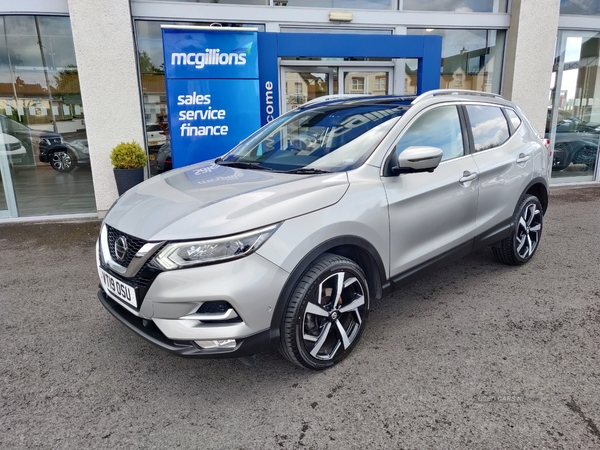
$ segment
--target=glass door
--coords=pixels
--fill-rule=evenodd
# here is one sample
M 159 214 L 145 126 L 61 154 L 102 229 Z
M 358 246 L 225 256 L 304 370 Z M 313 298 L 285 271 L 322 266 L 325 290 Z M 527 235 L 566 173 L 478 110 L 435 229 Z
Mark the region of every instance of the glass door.
M 12 142 L 13 138 L 10 136 L 0 132 L 0 218 L 17 217 L 17 210 L 10 168 L 10 158 L 13 151 L 14 144 Z
M 343 94 L 359 94 L 382 95 L 386 95 L 394 91 L 391 87 L 392 73 L 392 69 L 377 69 L 377 70 L 362 68 L 350 68 L 340 67 L 340 77 Z
M 555 62 L 555 71 L 553 75 L 546 128 L 546 137 L 550 139 L 553 146 L 553 165 L 551 178 L 553 182 L 572 182 L 593 181 L 596 177 L 600 131 L 600 33 L 586 32 L 563 31 L 560 35 Z
M 298 107 L 306 102 L 325 95 L 329 95 L 334 93 L 334 68 L 312 67 L 301 67 L 295 68 L 287 67 L 283 67 L 281 76 L 284 86 L 284 96 L 282 100 L 282 113 Z

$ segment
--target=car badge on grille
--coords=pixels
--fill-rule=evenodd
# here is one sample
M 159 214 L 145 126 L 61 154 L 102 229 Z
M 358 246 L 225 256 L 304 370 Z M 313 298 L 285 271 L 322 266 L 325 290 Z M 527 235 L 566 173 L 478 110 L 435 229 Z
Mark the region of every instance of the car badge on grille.
M 119 261 L 123 261 L 127 255 L 128 247 L 127 239 L 123 236 L 121 236 L 115 241 L 114 248 L 115 254 L 117 258 Z

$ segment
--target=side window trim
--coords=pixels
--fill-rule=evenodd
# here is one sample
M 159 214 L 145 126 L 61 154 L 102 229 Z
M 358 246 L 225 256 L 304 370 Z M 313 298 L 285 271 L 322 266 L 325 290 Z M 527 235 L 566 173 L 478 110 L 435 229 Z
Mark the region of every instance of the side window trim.
M 511 139 L 514 134 L 516 130 L 510 118 L 506 109 L 507 108 L 501 108 L 503 114 L 507 123 L 509 130 L 509 138 L 507 141 Z
M 465 153 L 465 155 L 471 155 L 475 153 L 474 141 L 472 133 L 472 129 L 469 117 L 464 104 L 458 105 L 459 115 L 461 121 L 461 125 L 463 132 L 463 138 Z

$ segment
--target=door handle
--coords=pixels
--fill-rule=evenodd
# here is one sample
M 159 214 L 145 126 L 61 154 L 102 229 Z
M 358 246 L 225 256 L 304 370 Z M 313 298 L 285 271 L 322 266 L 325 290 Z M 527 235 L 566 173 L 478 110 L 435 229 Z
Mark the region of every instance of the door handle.
M 459 181 L 461 184 L 465 184 L 470 182 L 476 179 L 478 175 L 477 173 L 472 173 L 468 171 L 464 171 L 463 174 L 463 175 L 459 180 Z
M 524 153 L 520 153 L 516 161 L 518 163 L 524 163 L 530 160 L 530 155 L 525 155 Z

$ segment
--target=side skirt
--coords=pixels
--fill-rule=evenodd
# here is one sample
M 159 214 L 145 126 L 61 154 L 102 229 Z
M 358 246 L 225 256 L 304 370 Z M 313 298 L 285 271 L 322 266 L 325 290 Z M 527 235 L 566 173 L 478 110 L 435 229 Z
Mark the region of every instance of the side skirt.
M 513 224 L 510 219 L 479 235 L 473 239 L 455 248 L 433 258 L 393 277 L 383 284 L 383 297 L 389 295 L 396 290 L 444 267 L 466 256 L 476 250 L 486 246 L 490 246 L 495 244 L 509 236 Z

